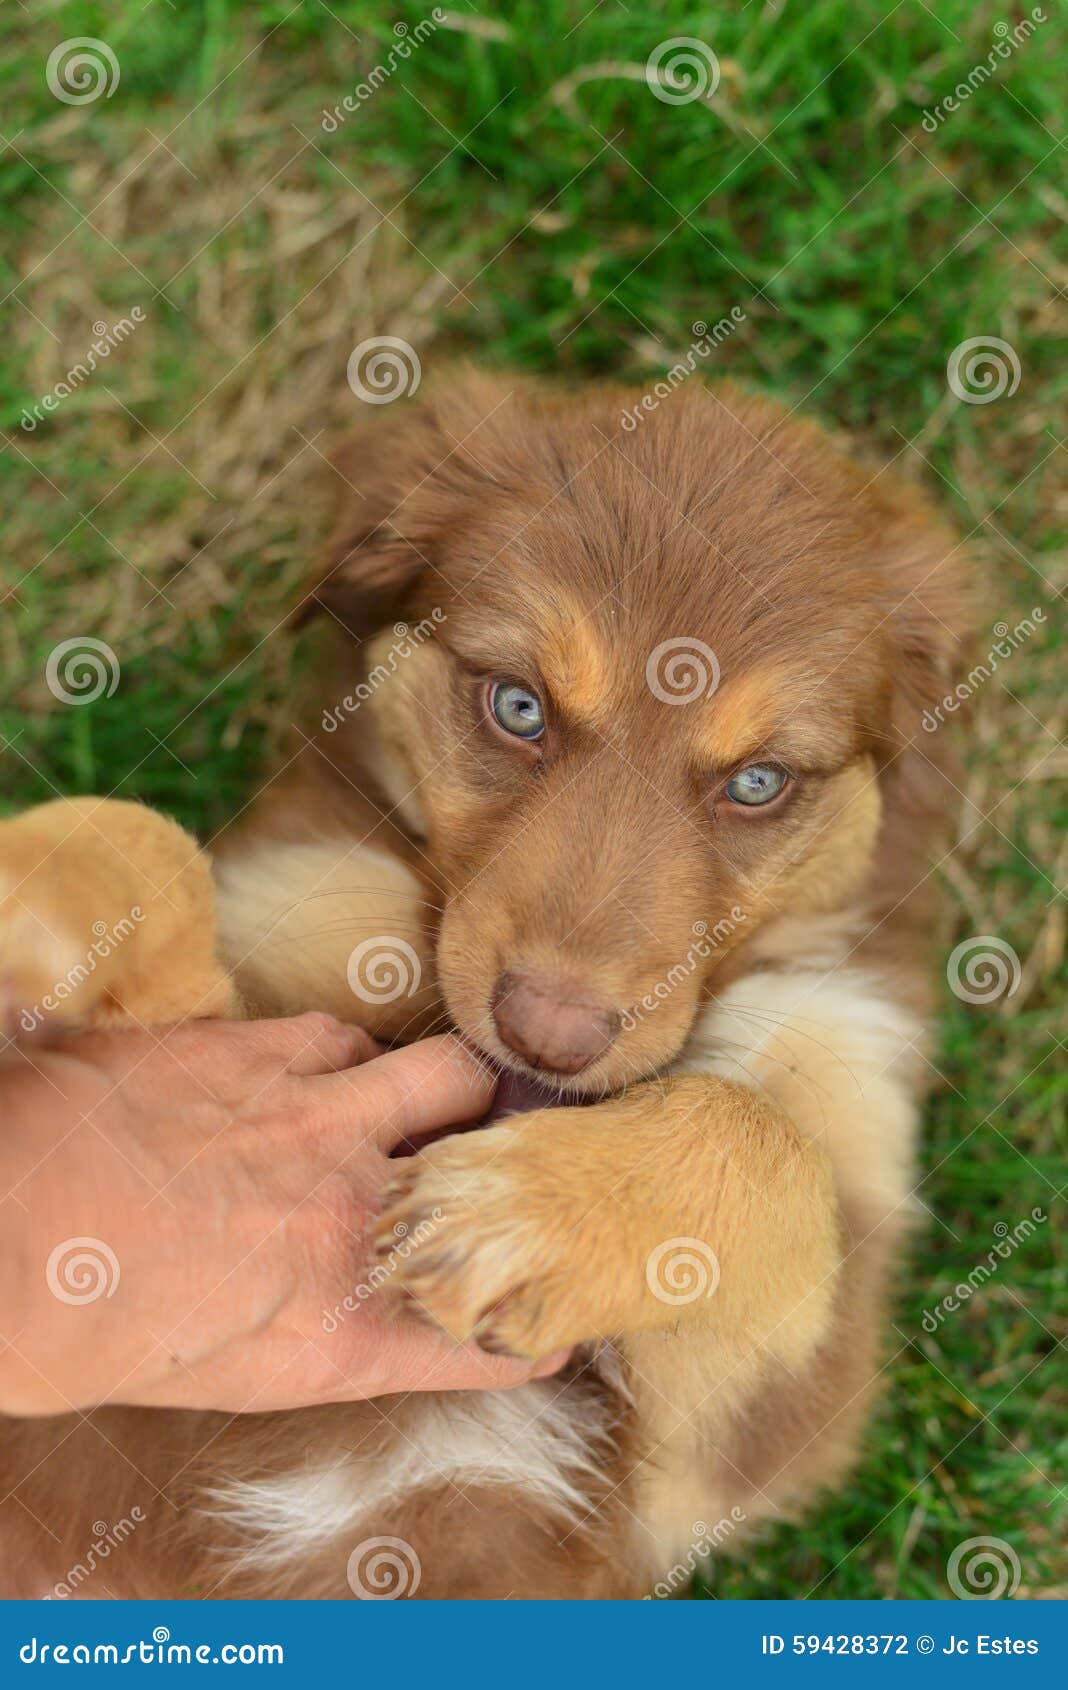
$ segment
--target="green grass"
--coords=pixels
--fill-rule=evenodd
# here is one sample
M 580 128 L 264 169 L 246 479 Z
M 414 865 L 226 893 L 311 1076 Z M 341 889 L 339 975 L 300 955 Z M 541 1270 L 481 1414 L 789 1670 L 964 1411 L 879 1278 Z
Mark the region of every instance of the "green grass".
M 322 448 L 355 412 L 344 369 L 354 343 L 375 332 L 407 337 L 428 372 L 456 352 L 575 378 L 606 372 L 651 379 L 687 349 L 693 324 L 743 309 L 746 322 L 707 360 L 707 372 L 766 387 L 928 482 L 970 542 L 995 624 L 1043 608 L 1044 626 L 965 706 L 967 800 L 983 817 L 945 867 L 960 934 L 993 933 L 1015 948 L 1024 980 L 1012 1001 L 984 1011 L 946 996 L 939 1067 L 945 1082 L 928 1111 L 921 1218 L 895 1314 L 885 1397 L 855 1482 L 799 1527 L 781 1527 L 711 1573 L 716 1596 L 944 1596 L 948 1554 L 968 1536 L 999 1536 L 1020 1555 L 1023 1595 L 1066 1594 L 1066 1274 L 1063 1239 L 1046 1223 L 934 1334 L 920 1324 L 931 1308 L 1036 1205 L 1055 1218 L 1064 1181 L 1064 913 L 1056 845 L 1064 830 L 1063 641 L 1057 616 L 1065 556 L 1064 339 L 1068 241 L 1062 124 L 1068 45 L 1056 12 L 931 134 L 922 119 L 989 52 L 1004 8 L 963 0 L 703 6 L 518 0 L 436 31 L 332 134 L 319 122 L 389 51 L 395 20 L 420 23 L 418 7 L 350 4 L 114 0 L 0 14 L 0 267 L 6 326 L 0 381 L 4 505 L 0 685 L 4 809 L 60 792 L 116 790 L 162 804 L 208 835 L 253 792 L 283 726 L 297 655 L 280 623 L 322 528 Z M 712 103 L 665 104 L 631 71 L 671 36 L 698 36 L 716 51 L 722 80 Z M 115 694 L 79 708 L 57 704 L 43 675 L 56 641 L 84 634 L 111 644 L 123 671 Z M 79 34 L 105 38 L 122 68 L 113 96 L 74 108 L 48 93 L 44 63 L 55 44 Z M 960 404 L 946 388 L 952 348 L 980 334 L 1008 340 L 1021 362 L 1019 390 L 988 405 Z M 31 434 L 18 419 L 87 349 L 95 320 L 111 323 L 137 305 L 147 321 Z

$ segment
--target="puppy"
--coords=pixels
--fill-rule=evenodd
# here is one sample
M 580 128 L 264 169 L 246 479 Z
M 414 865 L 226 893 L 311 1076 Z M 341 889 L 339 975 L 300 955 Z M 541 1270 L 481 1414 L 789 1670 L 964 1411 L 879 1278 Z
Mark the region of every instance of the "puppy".
M 567 1372 L 512 1393 L 423 1397 L 243 1419 L 112 1410 L 79 1422 L 10 1423 L 3 1437 L 9 1566 L 65 1567 L 97 1517 L 119 1518 L 147 1474 L 170 1504 L 108 1573 L 117 1594 L 366 1595 L 355 1560 L 387 1537 L 400 1595 L 636 1597 L 759 1520 L 788 1516 L 849 1468 L 879 1369 L 889 1279 L 906 1223 L 939 925 L 935 866 L 956 790 L 943 745 L 918 733 L 922 713 L 951 685 L 969 620 L 965 563 L 955 541 L 911 487 L 855 464 L 815 428 L 762 399 L 690 383 L 651 413 L 625 388 L 562 394 L 513 379 L 466 374 L 440 396 L 383 418 L 338 457 L 344 508 L 318 584 L 299 612 L 330 630 L 338 666 L 286 768 L 217 854 L 213 895 L 203 856 L 171 825 L 135 805 L 50 804 L 0 828 L 0 927 L 12 1013 L 40 1000 L 98 922 L 140 903 L 146 918 L 63 1007 L 73 1021 L 325 1010 L 395 1042 L 450 1024 L 500 1068 L 506 1111 L 479 1132 L 447 1136 L 399 1163 L 371 1246 L 385 1256 L 388 1293 L 456 1339 L 526 1358 L 576 1346 Z M 47 956 L 29 941 L 34 910 L 64 942 Z

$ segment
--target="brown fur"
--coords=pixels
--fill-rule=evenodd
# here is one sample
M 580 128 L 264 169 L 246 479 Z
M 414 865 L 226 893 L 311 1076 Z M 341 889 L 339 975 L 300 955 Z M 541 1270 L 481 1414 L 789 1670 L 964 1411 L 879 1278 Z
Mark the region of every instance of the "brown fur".
M 366 1525 L 418 1548 L 425 1595 L 635 1595 L 681 1552 L 697 1513 L 738 1508 L 746 1520 L 792 1511 L 849 1465 L 879 1363 L 886 1286 L 902 1230 L 920 1064 L 890 1040 L 926 1007 L 936 902 L 929 866 L 953 804 L 952 772 L 940 742 L 915 743 L 922 710 L 946 689 L 968 618 L 962 559 L 915 490 L 864 470 L 767 401 L 690 384 L 628 435 L 618 424 L 630 394 L 605 388 L 567 397 L 470 375 L 440 398 L 382 418 L 338 460 L 354 491 L 302 616 L 326 610 L 343 660 L 336 699 L 363 680 L 361 700 L 309 736 L 289 772 L 224 843 L 217 880 L 224 954 L 254 1012 L 325 1008 L 390 1039 L 417 1036 L 442 1016 L 501 1063 L 523 1068 L 496 1035 L 490 996 L 502 968 L 565 973 L 625 1014 L 618 1039 L 566 1088 L 571 1103 L 436 1143 L 399 1168 L 381 1225 L 385 1241 L 439 1208 L 445 1216 L 391 1280 L 423 1317 L 491 1349 L 538 1357 L 567 1344 L 613 1339 L 627 1382 L 580 1362 L 561 1383 L 563 1399 L 600 1426 L 585 1516 L 569 1527 L 514 1485 L 422 1488 Z M 219 1531 L 187 1506 L 212 1478 L 289 1472 L 309 1452 L 365 1447 L 384 1465 L 408 1433 L 361 1405 L 225 1424 L 211 1417 L 112 1412 L 97 1423 L 10 1425 L 5 1437 L 9 1553 L 60 1568 L 94 1516 L 117 1513 L 134 1472 L 149 1472 L 161 1525 L 126 1589 L 138 1594 L 347 1594 L 342 1542 L 269 1572 L 220 1559 Z M 77 949 L 101 902 L 80 865 L 106 861 L 112 902 L 150 895 L 153 919 L 116 958 L 103 995 L 78 999 L 78 1018 L 222 1013 L 226 990 L 204 956 L 215 922 L 204 878 L 169 916 L 159 900 L 198 871 L 173 827 L 132 807 L 90 803 L 88 811 L 49 806 L 0 829 L 0 863 L 19 883 L 0 907 L 0 942 L 16 960 L 19 1004 L 49 984 L 26 972 L 23 902 Z M 419 991 L 377 1008 L 353 998 L 345 963 L 361 935 L 403 937 L 420 960 Z M 484 685 L 495 676 L 533 684 L 548 701 L 549 727 L 540 749 L 505 740 L 484 718 Z M 675 638 L 716 654 L 719 687 L 684 706 L 664 702 L 646 680 L 651 653 Z M 714 1245 L 715 1293 L 674 1301 L 653 1293 L 649 1265 L 665 1242 Z M 732 771 L 754 759 L 782 764 L 791 786 L 766 814 L 744 813 L 723 796 Z M 145 982 L 151 946 L 167 945 L 167 1010 Z M 71 1519 L 58 1551 L 29 1521 Z M 715 936 L 690 967 L 697 922 Z

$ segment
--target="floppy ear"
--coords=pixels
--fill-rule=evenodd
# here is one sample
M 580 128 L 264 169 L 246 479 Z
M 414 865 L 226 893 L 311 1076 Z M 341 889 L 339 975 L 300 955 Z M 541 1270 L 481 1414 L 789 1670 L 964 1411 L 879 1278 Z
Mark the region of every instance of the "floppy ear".
M 976 613 L 975 592 L 968 560 L 956 536 L 910 487 L 904 509 L 898 508 L 898 520 L 886 529 L 890 560 L 888 572 L 893 598 L 889 622 L 894 635 L 893 721 L 896 734 L 907 743 L 926 738 L 925 720 L 956 682 L 972 635 Z
M 408 406 L 406 416 L 376 419 L 345 441 L 329 460 L 343 492 L 337 520 L 320 560 L 318 579 L 293 614 L 293 626 L 300 626 L 324 611 L 361 640 L 385 624 L 422 571 L 432 567 L 437 528 L 429 511 L 421 513 L 413 493 L 432 467 L 435 444 L 441 439 L 437 417 L 427 404 Z
M 858 521 L 858 542 L 881 589 L 882 609 L 877 630 L 886 644 L 893 738 L 898 751 L 921 735 L 923 714 L 943 698 L 956 679 L 974 626 L 976 608 L 972 562 L 951 527 L 921 488 L 890 467 L 873 476 L 869 466 L 850 459 L 847 470 L 854 484 L 848 508 Z
M 405 595 L 429 562 L 418 545 L 392 531 L 388 521 L 360 526 L 350 521 L 334 533 L 322 560 L 324 574 L 293 614 L 292 625 L 298 627 L 325 611 L 361 641 L 375 632 L 392 618 Z
M 899 814 L 916 817 L 953 814 L 957 801 L 958 752 L 951 731 L 939 731 L 936 710 L 960 676 L 971 641 L 978 604 L 971 561 L 952 530 L 913 484 L 889 475 L 879 481 L 871 532 L 879 536 L 882 568 L 889 592 L 886 615 L 891 657 L 890 739 L 883 779 Z
M 955 680 L 963 645 L 964 632 L 945 622 L 943 613 L 920 594 L 910 593 L 896 608 L 892 618 L 895 635 L 895 671 L 893 679 L 893 719 L 898 735 L 910 741 L 922 727 L 924 715 L 950 690 Z
M 480 499 L 498 480 L 493 468 L 501 447 L 502 410 L 512 388 L 493 374 L 461 367 L 440 373 L 434 396 L 401 403 L 387 414 L 376 410 L 330 459 L 343 494 L 339 519 L 321 558 L 319 579 L 294 614 L 297 626 L 324 610 L 361 639 L 390 622 L 419 577 L 435 570 L 442 541 L 468 502 Z

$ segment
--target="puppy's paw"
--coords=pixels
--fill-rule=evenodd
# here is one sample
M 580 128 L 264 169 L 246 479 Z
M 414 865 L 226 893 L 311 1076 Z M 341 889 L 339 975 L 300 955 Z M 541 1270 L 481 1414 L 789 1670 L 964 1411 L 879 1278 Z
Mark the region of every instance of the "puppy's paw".
M 104 923 L 98 924 L 77 876 L 69 875 L 62 831 L 58 827 L 52 845 L 42 829 L 24 825 L 24 817 L 0 824 L 0 1037 L 31 1037 L 45 1026 L 61 1027 L 88 1022 L 106 990 L 108 971 L 99 961 L 107 954 Z
M 230 983 L 214 956 L 215 919 L 209 866 L 196 844 L 177 824 L 139 804 L 113 800 L 57 800 L 0 823 L 0 1038 L 31 1037 L 40 1031 L 115 1025 L 134 1018 L 150 1023 L 228 1012 L 235 1003 Z
M 460 1342 L 472 1338 L 487 1352 L 534 1360 L 598 1334 L 598 1262 L 586 1258 L 598 1246 L 594 1232 L 598 1217 L 584 1208 L 584 1194 L 569 1165 L 567 1117 L 587 1115 L 589 1111 L 556 1109 L 524 1115 L 522 1129 L 508 1124 L 443 1139 L 401 1165 L 386 1193 L 386 1207 L 377 1230 L 374 1249 L 390 1269 L 389 1289 Z

